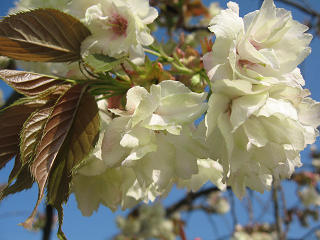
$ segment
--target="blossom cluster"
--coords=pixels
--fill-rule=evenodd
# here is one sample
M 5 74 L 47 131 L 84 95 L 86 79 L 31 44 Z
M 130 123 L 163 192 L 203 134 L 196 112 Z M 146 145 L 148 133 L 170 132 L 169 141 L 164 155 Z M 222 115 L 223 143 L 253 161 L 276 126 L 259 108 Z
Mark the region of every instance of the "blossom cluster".
M 317 128 L 320 124 L 320 104 L 309 97 L 309 91 L 303 88 L 304 80 L 298 67 L 311 51 L 308 46 L 311 40 L 311 35 L 306 33 L 307 27 L 292 19 L 290 12 L 275 7 L 273 0 L 265 0 L 260 10 L 248 14 L 243 18 L 239 17 L 239 7 L 235 2 L 229 2 L 226 11 L 212 7 L 214 17 L 210 20 L 209 29 L 216 37 L 212 49 L 203 58 L 203 64 L 207 74 L 210 91 L 194 92 L 180 81 L 169 79 L 150 84 L 146 87 L 135 84 L 126 93 L 125 104 L 121 104 L 112 98 L 99 100 L 101 126 L 99 139 L 94 151 L 85 160 L 86 164 L 77 172 L 72 185 L 79 207 L 84 215 L 90 215 L 102 204 L 115 211 L 120 205 L 123 209 L 133 206 L 141 201 L 154 201 L 157 197 L 166 195 L 174 185 L 196 191 L 209 181 L 221 189 L 230 186 L 238 197 L 244 196 L 247 187 L 260 192 L 270 189 L 273 181 L 289 177 L 296 167 L 301 166 L 300 153 L 307 145 L 313 143 L 318 134 Z M 149 0 L 65 0 L 61 1 L 21 0 L 14 11 L 18 11 L 25 8 L 53 7 L 77 17 L 89 28 L 92 34 L 81 44 L 82 57 L 97 53 L 118 59 L 125 57 L 134 65 L 143 65 L 145 61 L 145 47 L 153 45 L 154 39 L 148 26 L 159 16 L 157 10 L 149 5 Z M 83 78 L 77 65 L 21 63 L 23 67 L 39 72 L 49 72 L 69 78 Z M 204 117 L 203 121 L 196 124 L 195 121 Z
M 270 188 L 273 180 L 289 177 L 293 172 L 295 167 L 301 166 L 300 153 L 308 144 L 312 144 L 318 134 L 320 104 L 309 97 L 309 90 L 303 89 L 304 81 L 298 66 L 311 51 L 308 46 L 311 40 L 312 36 L 306 33 L 307 27 L 292 19 L 290 12 L 276 8 L 272 0 L 265 0 L 260 10 L 248 14 L 243 18 L 239 17 L 239 9 L 237 3 L 228 2 L 228 9 L 224 10 L 216 17 L 212 19 L 209 29 L 215 34 L 216 39 L 211 52 L 204 56 L 204 64 L 211 82 L 212 92 L 208 104 L 208 110 L 205 121 L 207 129 L 206 136 L 208 141 L 221 150 L 215 152 L 215 158 L 223 165 L 225 182 L 231 186 L 237 196 L 245 195 L 245 186 L 260 192 Z
M 164 208 L 160 204 L 156 204 L 152 206 L 144 205 L 139 209 L 139 213 L 135 215 L 133 214 L 127 218 L 119 217 L 117 219 L 117 225 L 121 230 L 122 234 L 115 237 L 114 239 L 117 240 L 127 239 L 128 237 L 137 239 L 139 240 L 155 238 L 160 239 L 165 239 L 172 240 L 176 239 L 175 226 L 173 219 L 172 220 L 166 219 L 165 212 Z

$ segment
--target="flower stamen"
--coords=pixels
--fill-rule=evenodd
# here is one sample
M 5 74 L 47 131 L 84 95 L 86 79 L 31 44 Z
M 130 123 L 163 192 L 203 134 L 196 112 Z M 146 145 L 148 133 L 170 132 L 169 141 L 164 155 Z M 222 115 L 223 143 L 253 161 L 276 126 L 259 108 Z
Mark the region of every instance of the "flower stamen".
M 114 14 L 108 21 L 108 23 L 107 23 L 111 28 L 113 32 L 116 36 L 126 36 L 127 26 L 128 28 L 128 22 L 125 18 L 118 14 Z

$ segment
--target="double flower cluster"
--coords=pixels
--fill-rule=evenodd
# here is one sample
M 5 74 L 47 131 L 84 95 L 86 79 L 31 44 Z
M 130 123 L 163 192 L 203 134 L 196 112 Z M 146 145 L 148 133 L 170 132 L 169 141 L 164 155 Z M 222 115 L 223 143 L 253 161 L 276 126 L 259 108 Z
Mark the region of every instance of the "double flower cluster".
M 209 29 L 216 37 L 212 50 L 203 57 L 203 62 L 210 81 L 211 92 L 194 93 L 179 81 L 165 80 L 147 89 L 140 86 L 134 86 L 127 92 L 125 109 L 113 108 L 111 102 L 99 101 L 101 124 L 100 138 L 93 153 L 87 157 L 85 166 L 80 169 L 73 180 L 73 188 L 79 207 L 84 215 L 90 215 L 102 204 L 114 209 L 132 207 L 140 201 L 152 201 L 167 194 L 174 184 L 196 191 L 209 180 L 221 189 L 230 186 L 238 197 L 243 197 L 246 187 L 261 192 L 271 187 L 273 180 L 289 177 L 297 166 L 301 166 L 300 153 L 308 144 L 312 144 L 318 134 L 317 128 L 320 123 L 320 104 L 308 97 L 310 91 L 303 89 L 304 81 L 298 66 L 310 52 L 309 44 L 312 38 L 310 34 L 306 34 L 307 27 L 293 20 L 290 12 L 275 7 L 272 0 L 265 0 L 260 10 L 248 14 L 243 18 L 239 17 L 239 9 L 237 3 L 229 2 L 228 9 L 222 11 L 211 20 Z M 127 56 L 133 64 L 143 64 L 145 55 L 143 47 L 151 45 L 154 40 L 147 25 L 153 22 L 158 15 L 157 10 L 149 5 L 148 0 L 80 0 L 76 1 L 62 0 L 61 7 L 53 6 L 77 17 L 88 26 L 92 34 L 82 44 L 82 52 L 84 56 L 94 53 L 104 54 L 116 58 Z M 49 66 L 50 70 L 65 76 L 77 75 L 74 66 Z M 206 117 L 199 125 L 194 124 L 202 116 Z M 53 7 L 33 5 L 28 1 L 28 7 Z M 42 1 L 48 5 L 52 1 Z M 23 0 L 19 2 L 23 8 Z
M 320 105 L 308 97 L 310 91 L 303 89 L 304 81 L 298 66 L 311 51 L 308 46 L 312 38 L 310 34 L 305 33 L 309 28 L 292 19 L 290 12 L 275 7 L 272 0 L 265 0 L 260 10 L 247 14 L 243 19 L 238 16 L 239 9 L 237 3 L 228 2 L 228 9 L 223 11 L 211 21 L 209 29 L 216 35 L 216 40 L 211 52 L 204 57 L 204 64 L 211 81 L 213 93 L 209 100 L 209 106 L 205 121 L 207 129 L 206 136 L 209 143 L 221 150 L 215 152 L 215 157 L 224 167 L 224 178 L 238 196 L 244 196 L 246 186 L 263 193 L 264 189 L 270 189 L 273 179 L 290 177 L 296 167 L 301 166 L 299 153 L 305 148 L 307 144 L 312 144 L 318 134 L 317 125 L 319 127 Z

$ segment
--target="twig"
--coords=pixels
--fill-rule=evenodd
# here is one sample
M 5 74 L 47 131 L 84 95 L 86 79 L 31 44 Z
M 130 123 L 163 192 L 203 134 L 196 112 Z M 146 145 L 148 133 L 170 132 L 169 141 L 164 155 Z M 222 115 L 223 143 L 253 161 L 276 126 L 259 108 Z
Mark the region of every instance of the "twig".
M 43 229 L 43 240 L 50 240 L 50 237 L 53 224 L 53 220 L 54 216 L 53 213 L 53 209 L 51 205 L 47 205 L 46 208 L 46 220 L 45 225 Z
M 187 32 L 203 31 L 205 31 L 210 32 L 207 26 L 199 26 L 195 25 L 193 26 L 185 25 L 185 24 L 181 26 L 182 29 Z
M 256 199 L 259 201 L 260 205 L 263 205 L 260 215 L 257 217 L 256 218 L 254 221 L 258 222 L 263 220 L 262 219 L 266 214 L 267 212 L 268 214 L 268 210 L 272 202 L 272 196 L 270 197 L 270 201 L 268 200 L 264 203 L 266 204 L 263 204 L 261 199 L 258 199 L 257 195 L 255 195 Z
M 251 190 L 247 190 L 249 191 L 248 198 L 248 208 L 249 220 L 249 224 L 252 225 L 253 223 L 254 218 L 253 205 L 253 196 L 254 192 Z
M 274 206 L 274 213 L 276 225 L 276 229 L 278 237 L 279 240 L 285 240 L 283 234 L 282 224 L 282 220 L 279 207 L 278 198 L 278 190 L 277 186 L 274 185 L 272 189 L 272 195 Z
M 316 17 L 320 18 L 320 13 L 319 13 L 314 10 L 310 8 L 307 8 L 302 5 L 297 3 L 290 0 L 278 0 L 276 1 L 280 2 L 290 5 L 295 8 L 300 10 L 301 11 L 306 13 L 314 17 Z
M 234 233 L 236 229 L 235 230 L 237 223 L 238 225 L 238 221 L 235 209 L 235 201 L 233 192 L 229 192 L 231 209 L 231 213 L 233 224 L 233 228 L 232 232 Z
M 217 187 L 212 187 L 195 193 L 191 192 L 186 195 L 186 197 L 180 200 L 176 203 L 172 205 L 168 208 L 167 209 L 166 213 L 167 217 L 169 217 L 174 213 L 184 207 L 188 207 L 193 201 L 202 196 L 205 196 L 213 192 L 220 191 Z
M 281 195 L 282 207 L 284 214 L 284 218 L 285 220 L 284 222 L 285 224 L 284 237 L 285 239 L 289 230 L 289 225 L 290 225 L 288 212 L 287 207 L 286 199 L 285 198 L 285 194 L 281 184 L 280 183 L 279 188 Z

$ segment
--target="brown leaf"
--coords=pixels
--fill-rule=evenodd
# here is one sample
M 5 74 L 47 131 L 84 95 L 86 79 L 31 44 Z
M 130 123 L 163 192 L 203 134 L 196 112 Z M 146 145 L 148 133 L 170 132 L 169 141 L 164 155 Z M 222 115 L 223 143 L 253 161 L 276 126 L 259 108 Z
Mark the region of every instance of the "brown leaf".
M 93 97 L 87 93 L 85 93 L 82 99 L 76 116 L 67 138 L 62 147 L 58 157 L 56 165 L 50 174 L 50 177 L 48 185 L 48 202 L 55 206 L 60 205 L 69 198 L 69 186 L 71 179 L 72 172 L 93 149 L 99 135 L 100 122 L 98 112 L 98 107 L 94 97 Z
M 0 55 L 2 55 L 19 60 L 43 62 L 61 62 L 76 61 L 80 59 L 80 52 L 81 42 L 90 35 L 90 31 L 77 19 L 67 14 L 55 9 L 38 9 L 19 13 L 5 18 L 0 22 Z
M 35 155 L 36 147 L 39 142 L 42 135 L 41 135 L 45 124 L 51 113 L 53 109 L 53 107 L 49 107 L 33 112 L 31 115 L 26 121 L 23 126 L 23 128 L 20 135 L 21 141 L 20 146 L 21 162 L 24 164 L 31 161 Z
M 30 216 L 22 225 L 27 228 L 31 228 L 33 219 L 36 213 L 38 205 L 43 197 L 46 184 L 47 183 L 50 171 L 56 160 L 57 156 L 61 149 L 71 128 L 78 110 L 81 99 L 86 89 L 86 86 L 80 85 L 76 85 L 69 89 L 57 102 L 45 125 L 40 141 L 36 149 L 36 155 L 31 166 L 31 172 L 38 184 L 39 189 L 38 200 L 32 213 Z
M 21 105 L 13 105 L 5 109 L 0 112 L 0 169 L 6 165 L 8 161 L 14 157 L 18 153 L 19 149 L 19 133 L 22 128 L 23 124 L 33 111 L 40 107 L 44 104 L 40 102 L 28 102 L 30 103 L 25 103 Z
M 100 123 L 97 104 L 93 96 L 92 96 L 85 92 L 79 106 L 79 109 L 76 115 L 68 136 L 61 149 L 54 165 L 50 173 L 48 182 L 47 193 L 48 204 L 52 205 L 57 209 L 59 217 L 59 230 L 58 235 L 64 239 L 61 227 L 63 221 L 62 204 L 68 200 L 70 193 L 70 185 L 72 178 L 72 173 L 75 168 L 81 164 L 83 159 L 89 155 L 98 139 L 99 133 Z
M 58 85 L 63 83 L 63 81 L 56 78 L 40 74 L 22 71 L 12 70 L 0 70 L 0 76 L 4 81 L 18 92 L 27 96 L 36 96 L 56 87 Z

